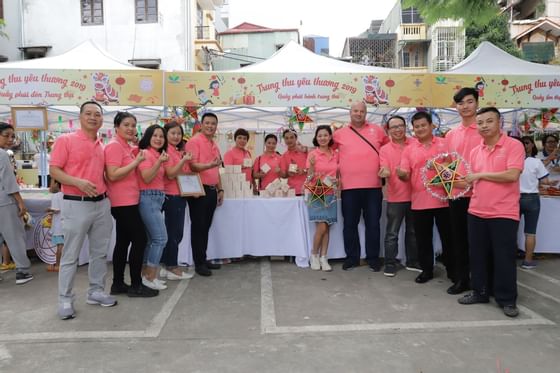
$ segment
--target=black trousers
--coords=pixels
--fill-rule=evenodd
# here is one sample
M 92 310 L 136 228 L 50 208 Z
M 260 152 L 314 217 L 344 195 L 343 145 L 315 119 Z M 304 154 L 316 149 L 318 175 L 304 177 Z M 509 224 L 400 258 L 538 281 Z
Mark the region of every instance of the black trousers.
M 468 224 L 467 218 L 470 199 L 471 198 L 466 197 L 455 200 L 450 200 L 449 202 L 451 221 L 451 229 L 453 240 L 453 245 L 450 247 L 448 260 L 452 262 L 453 272 L 451 275 L 451 279 L 453 282 L 464 281 L 468 282 L 470 277 L 469 258 Z
M 468 214 L 468 227 L 470 247 L 471 281 L 472 289 L 476 292 L 483 294 L 491 294 L 492 290 L 496 301 L 500 306 L 515 305 L 517 296 L 516 269 L 516 257 L 518 221 L 504 218 L 482 218 Z M 491 272 L 492 279 L 488 278 Z
M 118 284 L 124 283 L 124 273 L 128 256 L 131 283 L 132 287 L 137 287 L 141 286 L 141 274 L 144 252 L 147 240 L 144 225 L 139 213 L 138 205 L 111 207 L 111 213 L 116 222 L 116 241 L 113 253 L 113 283 Z M 130 253 L 127 252 L 130 245 Z
M 193 259 L 195 266 L 205 265 L 206 261 L 206 256 L 209 232 L 215 210 L 217 206 L 217 192 L 215 188 L 210 186 L 204 185 L 204 188 L 206 195 L 201 197 L 187 197 L 191 226 L 191 243 Z
M 453 272 L 452 264 L 447 259 L 449 250 L 452 245 L 451 230 L 451 226 L 449 216 L 449 209 L 447 208 L 440 208 L 420 210 L 413 210 L 413 217 L 416 239 L 418 250 L 418 256 L 420 267 L 424 273 L 433 274 L 434 253 L 433 244 L 433 230 L 434 220 L 438 230 L 442 244 L 444 265 L 445 265 L 448 278 Z

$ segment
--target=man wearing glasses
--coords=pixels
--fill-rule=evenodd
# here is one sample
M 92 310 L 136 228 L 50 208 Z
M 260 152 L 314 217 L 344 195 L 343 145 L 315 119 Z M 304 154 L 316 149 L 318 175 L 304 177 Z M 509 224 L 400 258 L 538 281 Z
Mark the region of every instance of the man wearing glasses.
M 404 181 L 399 178 L 396 171 L 401 161 L 401 157 L 404 150 L 410 143 L 406 133 L 406 121 L 402 116 L 394 115 L 388 119 L 386 126 L 391 141 L 380 148 L 380 170 L 378 174 L 381 178 L 387 178 L 387 203 L 386 207 L 387 221 L 384 244 L 385 252 L 385 260 L 384 275 L 390 277 L 395 276 L 397 268 L 396 263 L 396 258 L 398 251 L 398 237 L 401 225 L 404 219 L 406 230 L 405 237 L 406 259 L 406 269 L 414 271 L 420 271 L 417 254 L 417 249 L 411 209 L 411 186 L 409 181 Z

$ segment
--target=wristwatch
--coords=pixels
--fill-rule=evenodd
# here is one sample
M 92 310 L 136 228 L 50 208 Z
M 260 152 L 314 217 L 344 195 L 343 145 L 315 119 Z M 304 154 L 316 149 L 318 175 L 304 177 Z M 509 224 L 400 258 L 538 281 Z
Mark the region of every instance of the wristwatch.
M 223 189 L 219 189 L 218 188 L 217 193 L 224 192 L 224 190 Z

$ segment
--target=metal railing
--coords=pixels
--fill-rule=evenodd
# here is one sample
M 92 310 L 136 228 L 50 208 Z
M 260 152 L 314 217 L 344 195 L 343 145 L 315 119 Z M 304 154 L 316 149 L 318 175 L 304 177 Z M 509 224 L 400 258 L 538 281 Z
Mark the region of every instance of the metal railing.
M 214 28 L 209 26 L 196 26 L 196 39 L 201 40 L 217 40 L 216 37 L 216 33 Z

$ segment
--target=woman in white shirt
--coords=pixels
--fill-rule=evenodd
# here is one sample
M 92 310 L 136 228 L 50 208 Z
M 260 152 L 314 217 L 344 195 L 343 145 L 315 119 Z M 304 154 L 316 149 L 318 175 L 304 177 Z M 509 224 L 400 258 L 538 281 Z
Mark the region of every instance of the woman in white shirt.
M 520 213 L 524 218 L 525 250 L 525 257 L 520 266 L 525 269 L 533 269 L 537 266 L 533 258 L 533 254 L 536 244 L 536 233 L 538 220 L 540 209 L 539 184 L 549 184 L 548 177 L 549 173 L 541 160 L 534 158 L 537 154 L 537 148 L 532 137 L 528 136 L 524 136 L 519 140 L 524 144 L 526 155 L 523 171 L 520 177 Z
M 537 158 L 541 160 L 544 164 L 550 175 L 550 180 L 560 180 L 560 151 L 558 148 L 558 143 L 559 141 L 557 136 L 553 134 L 547 134 L 542 138 L 543 150 L 537 154 Z

